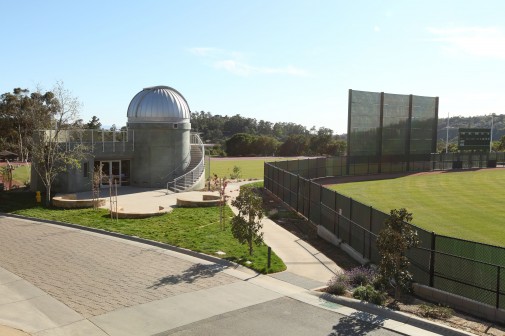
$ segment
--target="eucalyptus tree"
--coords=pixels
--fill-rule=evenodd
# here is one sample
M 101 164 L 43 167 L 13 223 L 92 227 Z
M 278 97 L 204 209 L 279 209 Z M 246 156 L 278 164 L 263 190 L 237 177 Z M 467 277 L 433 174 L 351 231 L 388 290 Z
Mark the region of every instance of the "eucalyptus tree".
M 12 150 L 16 150 L 22 161 L 29 159 L 31 148 L 31 140 L 34 130 L 39 128 L 50 120 L 53 112 L 52 108 L 54 105 L 54 95 L 50 91 L 45 93 L 37 92 L 30 93 L 28 89 L 15 88 L 12 93 L 10 92 L 2 94 L 0 104 L 0 136 L 2 139 L 0 143 Z

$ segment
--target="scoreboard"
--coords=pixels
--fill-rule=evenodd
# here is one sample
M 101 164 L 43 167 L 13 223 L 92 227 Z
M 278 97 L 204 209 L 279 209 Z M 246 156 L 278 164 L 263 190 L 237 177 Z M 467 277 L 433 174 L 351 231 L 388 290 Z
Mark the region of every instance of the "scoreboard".
M 491 135 L 491 128 L 459 128 L 458 149 L 461 150 L 488 151 L 490 147 Z

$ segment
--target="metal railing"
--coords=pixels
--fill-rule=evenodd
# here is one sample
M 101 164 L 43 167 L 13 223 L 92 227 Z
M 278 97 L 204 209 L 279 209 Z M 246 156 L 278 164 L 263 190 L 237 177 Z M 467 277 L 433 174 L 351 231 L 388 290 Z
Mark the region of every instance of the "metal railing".
M 190 140 L 191 146 L 198 146 L 201 154 L 201 158 L 198 163 L 194 168 L 182 175 L 178 177 L 171 181 L 167 182 L 166 189 L 167 189 L 166 193 L 169 194 L 171 190 L 173 192 L 180 192 L 186 190 L 190 187 L 200 178 L 203 173 L 205 169 L 204 158 L 205 160 L 204 149 L 204 145 L 201 139 L 198 134 L 192 132 Z
M 111 131 L 107 130 L 81 129 L 73 129 L 71 130 L 58 130 L 58 134 L 55 135 L 56 130 L 39 130 L 39 137 L 42 139 L 51 139 L 65 146 L 67 150 L 78 144 L 82 145 L 83 144 L 88 146 L 92 151 L 111 152 L 117 152 L 134 151 L 134 142 L 135 135 L 133 129 Z
M 163 181 L 168 179 L 173 178 L 177 171 L 181 170 L 181 169 L 186 161 L 189 159 L 191 162 L 191 151 L 189 151 L 185 158 L 182 161 L 178 166 L 169 173 L 164 176 L 160 178 L 160 181 Z M 170 181 L 166 184 L 168 185 L 171 181 Z

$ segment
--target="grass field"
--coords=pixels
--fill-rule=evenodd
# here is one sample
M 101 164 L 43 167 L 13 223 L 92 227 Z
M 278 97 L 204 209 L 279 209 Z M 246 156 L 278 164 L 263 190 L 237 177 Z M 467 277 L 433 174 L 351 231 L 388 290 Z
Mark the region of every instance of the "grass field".
M 13 163 L 14 169 L 12 172 L 12 186 L 18 186 L 16 187 L 24 186 L 25 184 L 30 182 L 30 167 L 32 167 L 28 164 L 20 164 L 15 162 Z M 6 166 L 6 163 L 2 162 L 1 161 L 0 166 L 2 168 Z M 0 182 L 4 180 L 0 173 Z
M 253 178 L 258 179 L 263 179 L 264 173 L 264 161 L 273 161 L 286 160 L 283 158 L 273 157 L 271 158 L 212 158 L 210 165 L 210 171 L 211 175 L 216 174 L 220 177 L 225 177 L 229 178 L 235 165 L 241 169 L 241 179 L 249 179 Z
M 505 209 L 503 196 L 505 189 L 505 169 L 486 169 L 475 171 L 469 171 L 447 172 L 435 174 L 418 174 L 394 179 L 340 184 L 329 187 L 358 201 L 388 213 L 391 209 L 400 208 L 405 208 L 414 215 L 412 223 L 429 231 L 433 231 L 439 234 L 500 246 L 505 246 Z
M 13 180 L 24 185 L 26 182 L 30 182 L 30 165 L 24 165 L 16 168 L 13 172 Z

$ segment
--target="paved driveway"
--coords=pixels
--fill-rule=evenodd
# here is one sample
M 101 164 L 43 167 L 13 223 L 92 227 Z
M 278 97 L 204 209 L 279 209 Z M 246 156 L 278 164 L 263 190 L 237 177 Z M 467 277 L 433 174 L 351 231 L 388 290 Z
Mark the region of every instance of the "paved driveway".
M 76 230 L 14 219 L 0 219 L 0 266 L 28 281 L 87 318 L 125 307 L 129 307 L 180 294 L 236 282 L 238 279 L 220 272 L 223 268 L 218 265 L 209 265 L 197 264 L 168 255 L 161 249 L 138 244 L 134 244 Z

